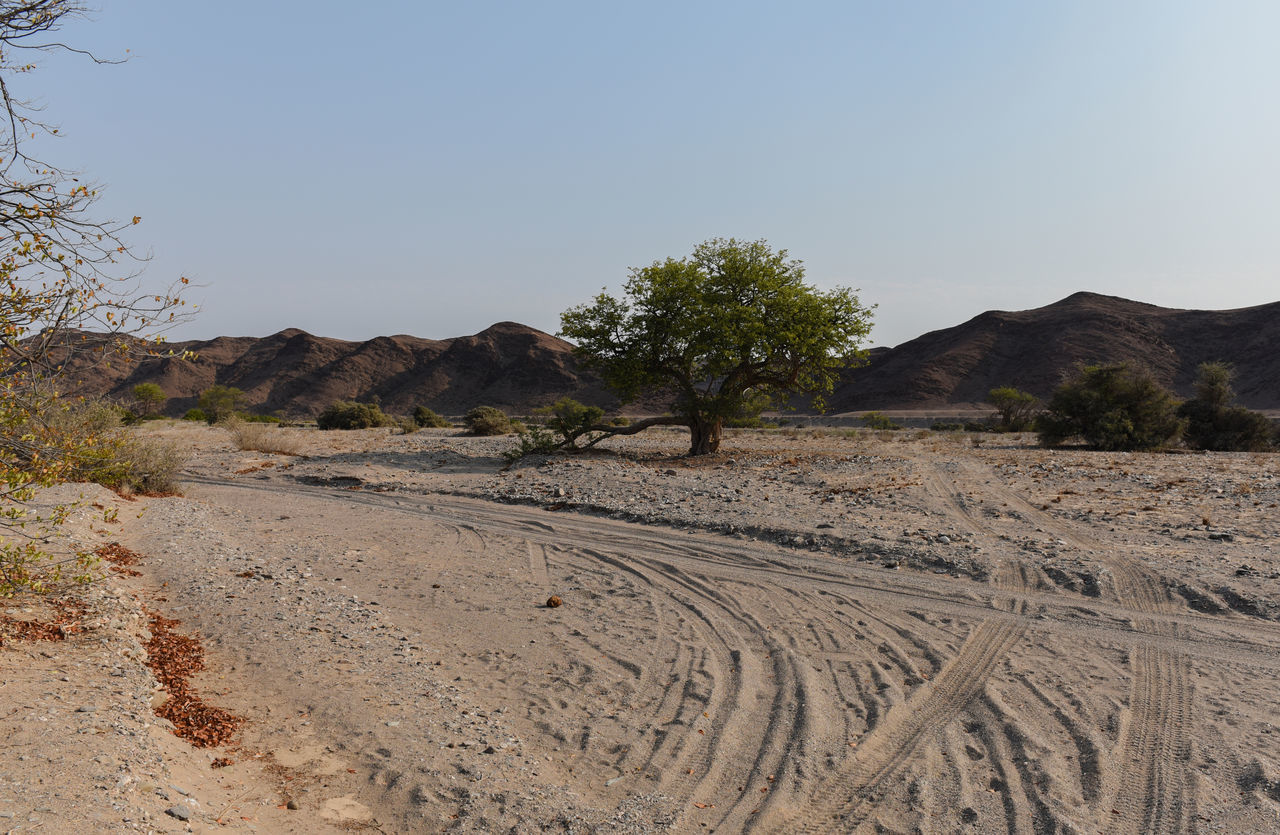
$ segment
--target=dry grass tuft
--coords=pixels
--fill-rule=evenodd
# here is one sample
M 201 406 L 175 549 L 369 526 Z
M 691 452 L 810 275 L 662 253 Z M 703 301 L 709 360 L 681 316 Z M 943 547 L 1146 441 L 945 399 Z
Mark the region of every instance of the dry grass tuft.
M 273 424 L 241 421 L 236 419 L 227 420 L 223 425 L 230 433 L 235 444 L 241 450 L 296 456 L 301 454 L 301 441 L 291 433 Z

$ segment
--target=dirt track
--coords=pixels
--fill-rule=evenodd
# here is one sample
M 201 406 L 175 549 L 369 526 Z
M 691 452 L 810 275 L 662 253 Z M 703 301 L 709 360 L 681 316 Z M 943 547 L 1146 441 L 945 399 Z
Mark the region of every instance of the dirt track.
M 1278 600 L 1274 461 L 1265 456 L 1106 456 L 950 443 L 901 435 L 873 438 L 742 438 L 730 452 L 693 468 L 661 449 L 502 471 L 483 442 L 444 438 L 368 439 L 363 447 L 292 463 L 213 446 L 201 452 L 185 499 L 153 501 L 130 536 L 152 585 L 167 583 L 167 610 L 204 636 L 213 668 L 204 681 L 223 705 L 250 718 L 246 746 L 269 752 L 290 771 L 298 831 L 357 825 L 388 831 L 576 831 L 1269 832 L 1280 828 L 1280 741 L 1270 723 L 1280 712 L 1280 624 L 1266 617 Z M 641 515 L 637 502 L 660 508 L 672 479 L 721 486 L 666 512 L 674 522 L 722 506 L 753 522 L 733 534 L 623 521 Z M 593 514 L 574 513 L 575 496 L 589 493 Z M 556 610 L 541 605 L 553 593 L 565 600 Z

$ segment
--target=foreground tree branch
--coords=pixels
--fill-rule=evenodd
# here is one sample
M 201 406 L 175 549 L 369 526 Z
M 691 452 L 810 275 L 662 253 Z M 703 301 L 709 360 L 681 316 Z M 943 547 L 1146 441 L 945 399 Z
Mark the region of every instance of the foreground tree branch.
M 71 0 L 0 0 L 0 225 L 0 484 L 0 533 L 29 523 L 46 531 L 63 518 L 56 511 L 37 526 L 21 505 L 32 497 L 34 489 L 75 476 L 110 454 L 111 440 L 90 424 L 67 419 L 58 384 L 61 372 L 72 360 L 81 370 L 93 363 L 161 352 L 160 334 L 185 317 L 181 290 L 188 280 L 182 277 L 160 293 L 143 289 L 137 279 L 144 259 L 134 256 L 123 234 L 142 220 L 140 216 L 117 222 L 93 214 L 99 192 L 76 175 L 33 155 L 32 149 L 46 146 L 60 134 L 16 90 L 37 68 L 31 56 L 51 52 L 88 53 L 49 38 L 68 19 L 84 13 L 83 6 Z M 18 546 L 7 536 L 0 538 L 0 596 L 20 588 L 40 588 L 50 577 L 36 568 L 42 556 L 28 544 Z

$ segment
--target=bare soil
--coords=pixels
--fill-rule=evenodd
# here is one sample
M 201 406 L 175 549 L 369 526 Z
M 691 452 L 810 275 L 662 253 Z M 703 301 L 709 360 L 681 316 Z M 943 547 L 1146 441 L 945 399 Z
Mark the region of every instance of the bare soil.
M 295 430 L 304 457 L 236 450 L 223 430 L 172 424 L 148 428 L 191 449 L 184 497 L 127 501 L 91 487 L 72 531 L 85 547 L 117 541 L 142 557 L 81 593 L 83 629 L 55 642 L 6 641 L 0 652 L 0 830 L 303 832 L 1273 832 L 1280 829 L 1280 648 L 1280 475 L 1275 454 L 1157 455 L 1038 450 L 1029 437 L 908 432 L 738 432 L 715 457 L 683 459 L 684 436 L 651 431 L 590 455 L 503 461 L 512 439 L 476 439 L 430 429 L 413 435 Z M 154 710 L 166 700 L 146 664 L 147 607 L 201 643 L 204 667 L 189 683 L 205 702 L 244 720 L 237 742 L 221 748 L 193 749 Z M 31 621 L 54 615 L 49 601 L 11 600 L 3 610 Z

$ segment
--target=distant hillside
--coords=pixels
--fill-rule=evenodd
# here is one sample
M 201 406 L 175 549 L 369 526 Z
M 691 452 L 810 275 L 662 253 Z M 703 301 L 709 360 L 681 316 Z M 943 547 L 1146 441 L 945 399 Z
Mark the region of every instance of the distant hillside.
M 565 396 L 608 408 L 617 404 L 596 377 L 582 370 L 570 344 L 543 332 L 511 322 L 501 322 L 476 335 L 435 341 L 400 334 L 357 343 L 320 337 L 292 328 L 267 337 L 220 337 L 212 340 L 171 343 L 172 350 L 195 352 L 195 360 L 167 358 L 70 373 L 84 393 L 127 399 L 133 386 L 144 381 L 158 383 L 170 398 L 164 411 L 175 416 L 194 406 L 199 393 L 216 383 L 245 390 L 247 406 L 254 411 L 300 417 L 313 416 L 338 399 L 368 401 L 376 396 L 389 413 L 407 414 L 420 404 L 446 414 L 458 414 L 476 405 L 490 405 L 521 414 Z
M 851 372 L 829 400 L 830 411 L 927 408 L 949 405 L 980 405 L 991 388 L 1008 384 L 1045 398 L 1078 363 L 1127 362 L 1146 366 L 1165 384 L 1184 397 L 1189 395 L 1198 364 L 1209 361 L 1226 361 L 1236 366 L 1236 389 L 1241 403 L 1255 409 L 1280 409 L 1280 302 L 1228 311 L 1176 310 L 1082 291 L 1046 307 L 1020 312 L 988 311 L 960 325 L 930 333 L 872 356 L 870 364 Z
M 1182 396 L 1189 396 L 1197 365 L 1207 361 L 1227 361 L 1237 368 L 1236 387 L 1241 403 L 1256 409 L 1280 409 L 1280 303 L 1227 311 L 1175 310 L 1082 291 L 1047 307 L 1018 312 L 988 311 L 959 326 L 931 332 L 894 348 L 872 350 L 869 365 L 850 371 L 828 401 L 828 411 L 980 407 L 991 387 L 1011 385 L 1044 397 L 1079 363 L 1127 361 L 1145 366 Z M 171 348 L 196 352 L 196 360 L 165 359 L 76 373 L 84 392 L 126 399 L 137 382 L 157 382 L 171 398 L 165 411 L 177 415 L 194 405 L 199 392 L 216 383 L 244 389 L 251 410 L 301 417 L 314 416 L 337 399 L 380 400 L 386 410 L 405 415 L 419 405 L 455 415 L 477 405 L 493 405 L 520 414 L 564 396 L 612 409 L 618 403 L 597 377 L 582 368 L 569 343 L 527 326 L 503 321 L 473 336 L 438 341 L 402 335 L 355 342 L 317 337 L 294 328 L 263 338 L 221 337 L 210 341 L 174 343 Z M 657 399 L 630 407 L 639 412 L 659 411 L 665 406 Z

